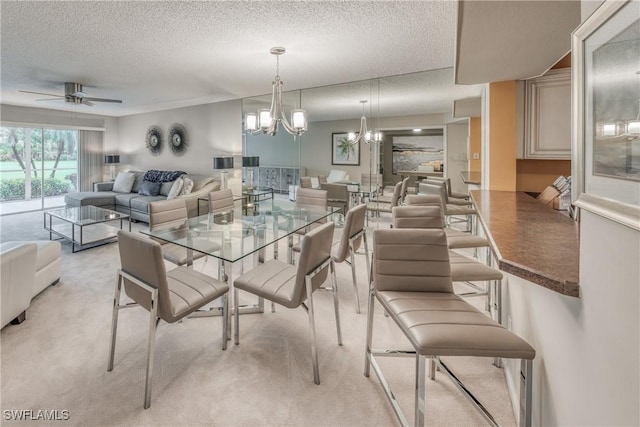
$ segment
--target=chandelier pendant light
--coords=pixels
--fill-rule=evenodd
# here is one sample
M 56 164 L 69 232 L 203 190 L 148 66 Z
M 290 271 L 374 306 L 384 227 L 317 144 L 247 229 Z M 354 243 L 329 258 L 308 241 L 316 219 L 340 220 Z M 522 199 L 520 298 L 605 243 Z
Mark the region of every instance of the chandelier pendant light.
M 291 122 L 288 121 L 282 107 L 282 87 L 283 83 L 279 75 L 279 56 L 284 54 L 287 50 L 283 47 L 273 47 L 270 51 L 271 54 L 276 56 L 276 75 L 272 85 L 272 97 L 270 109 L 263 109 L 258 111 L 258 113 L 247 113 L 245 117 L 245 131 L 253 135 L 262 133 L 274 136 L 277 131 L 279 122 L 283 127 L 289 134 L 296 135 L 300 135 L 306 131 L 308 122 L 306 112 L 301 109 L 294 109 L 291 113 Z
M 365 104 L 369 101 L 361 100 L 362 108 L 363 112 L 361 118 L 360 129 L 358 133 L 349 132 L 347 138 L 348 142 L 354 145 L 360 142 L 364 142 L 369 145 L 372 142 L 380 142 L 382 139 L 382 133 L 378 131 L 371 132 L 367 129 L 367 125 L 365 113 Z

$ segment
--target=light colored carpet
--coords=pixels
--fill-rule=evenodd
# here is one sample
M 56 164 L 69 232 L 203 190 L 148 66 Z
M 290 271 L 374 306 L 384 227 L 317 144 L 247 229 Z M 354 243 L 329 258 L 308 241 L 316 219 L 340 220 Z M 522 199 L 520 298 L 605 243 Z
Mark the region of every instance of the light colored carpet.
M 174 325 L 160 324 L 157 334 L 151 409 L 143 410 L 148 317 L 146 310 L 136 308 L 120 312 L 114 371 L 106 372 L 115 276 L 119 263 L 117 244 L 109 244 L 73 254 L 65 242 L 62 257 L 63 271 L 60 283 L 47 289 L 33 300 L 25 323 L 5 327 L 1 332 L 1 404 L 3 425 L 164 426 L 226 425 L 239 426 L 272 425 L 295 426 L 376 426 L 399 425 L 374 373 L 369 379 L 363 376 L 367 289 L 364 256 L 357 256 L 359 292 L 363 313 L 356 315 L 349 265 L 337 265 L 342 329 L 344 346 L 337 345 L 331 295 L 323 292 L 316 297 L 317 329 L 321 385 L 313 384 L 307 316 L 302 309 L 292 310 L 277 306 L 277 313 L 241 315 L 240 344 L 221 351 L 221 318 L 189 319 Z M 501 425 L 514 425 L 515 421 L 502 370 L 494 367 L 489 359 L 447 358 L 448 363 L 489 409 Z M 426 403 L 426 424 L 442 426 L 483 426 L 485 421 L 444 375 L 438 374 L 435 381 L 427 380 Z M 413 417 L 414 359 L 392 358 L 380 361 L 385 373 L 411 423 Z M 42 212 L 0 217 L 1 241 L 49 238 L 42 228 Z M 396 344 L 409 346 L 395 325 L 378 306 L 375 313 L 374 348 L 384 348 Z M 69 421 L 7 421 L 3 411 L 15 409 L 68 410 Z M 217 262 L 196 262 L 196 269 L 214 274 Z M 134 230 L 142 228 L 143 224 L 134 224 Z M 379 226 L 389 226 L 383 219 Z M 473 303 L 483 305 L 479 298 Z

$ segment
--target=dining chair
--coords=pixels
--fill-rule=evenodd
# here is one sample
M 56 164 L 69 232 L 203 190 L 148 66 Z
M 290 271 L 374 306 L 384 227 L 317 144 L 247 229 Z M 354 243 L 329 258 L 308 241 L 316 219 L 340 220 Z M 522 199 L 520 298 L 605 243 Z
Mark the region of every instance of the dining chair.
M 349 207 L 349 195 L 348 186 L 344 184 L 331 184 L 327 183 L 325 184 L 321 184 L 321 190 L 327 190 L 327 205 L 331 207 L 335 207 L 339 208 L 338 214 L 345 215 Z
M 175 229 L 175 233 L 184 233 L 181 229 L 188 221 L 188 217 L 186 203 L 185 199 L 171 199 L 169 200 L 162 200 L 149 203 L 149 230 L 151 231 Z M 162 245 L 162 252 L 164 259 L 179 266 L 188 264 L 189 260 L 186 248 L 176 244 L 159 240 L 155 240 Z M 205 246 L 209 248 L 209 253 L 218 250 L 222 247 L 214 242 L 208 241 Z M 205 256 L 203 252 L 193 251 L 192 258 L 193 260 L 201 258 Z
M 296 195 L 296 205 L 298 208 L 319 209 L 327 209 L 328 205 L 328 200 L 327 191 L 323 190 L 308 188 L 298 188 Z M 326 222 L 326 219 L 322 219 L 300 230 L 297 230 L 294 234 L 298 236 L 298 237 L 303 236 L 309 231 L 317 227 Z M 291 264 L 294 264 L 293 251 L 294 242 L 291 239 L 288 250 L 288 257 L 287 261 Z M 281 228 L 286 229 L 288 228 L 287 222 L 281 222 L 277 225 Z
M 209 205 L 209 213 L 213 214 L 217 214 L 225 212 L 233 211 L 235 206 L 233 194 L 231 189 L 226 189 L 222 190 L 213 191 L 208 193 Z
M 402 180 L 395 185 L 393 194 L 388 203 L 382 201 L 376 200 L 370 201 L 366 204 L 367 208 L 367 211 L 375 212 L 379 218 L 380 213 L 392 213 L 391 209 L 399 204 L 402 188 Z
M 312 182 L 311 177 L 306 176 L 304 177 L 300 177 L 300 188 L 312 188 Z
M 323 175 L 318 175 L 318 181 L 320 185 L 322 184 L 326 184 L 327 182 L 327 176 Z
M 234 280 L 234 301 L 239 301 L 239 290 L 247 292 L 289 308 L 296 308 L 302 306 L 308 314 L 311 339 L 312 359 L 314 379 L 315 384 L 320 384 L 316 339 L 315 322 L 315 312 L 313 294 L 317 289 L 323 289 L 331 291 L 333 295 L 338 340 L 338 344 L 342 345 L 341 331 L 339 317 L 339 307 L 334 263 L 331 253 L 333 234 L 335 226 L 333 222 L 329 222 L 308 232 L 302 240 L 300 257 L 297 267 L 276 259 L 272 259 L 245 273 Z M 239 317 L 236 311 L 234 318 L 235 328 L 235 343 L 239 344 Z M 331 288 L 322 287 L 330 274 Z
M 466 231 L 455 230 L 450 228 L 445 228 L 445 231 L 450 249 L 474 249 L 474 256 L 478 259 L 478 248 L 486 248 L 486 264 L 491 266 L 491 251 L 488 239 L 471 233 Z M 441 207 L 440 196 L 433 194 L 419 194 L 415 195 L 407 195 L 405 200 L 407 206 L 437 206 Z M 442 226 L 447 227 L 443 217 L 442 222 Z
M 449 256 L 452 282 L 463 282 L 472 288 L 474 292 L 467 292 L 458 295 L 470 297 L 481 296 L 486 297 L 485 308 L 498 323 L 502 323 L 502 283 L 503 275 L 501 271 L 484 264 L 476 260 L 457 253 L 451 250 L 447 236 L 447 245 L 450 250 Z M 440 206 L 404 206 L 393 208 L 392 219 L 393 228 L 426 229 L 443 229 L 442 212 Z M 473 282 L 482 282 L 487 284 L 483 289 Z M 497 366 L 501 363 L 496 361 Z
M 113 371 L 119 309 L 139 306 L 150 312 L 147 356 L 144 408 L 150 408 L 152 378 L 154 361 L 156 329 L 161 319 L 169 324 L 180 321 L 216 299 L 221 298 L 222 324 L 222 349 L 226 350 L 227 340 L 228 312 L 228 301 L 226 296 L 229 290 L 228 284 L 187 267 L 178 267 L 167 272 L 163 260 L 163 248 L 159 243 L 135 233 L 119 230 L 117 235 L 121 266 L 117 274 L 113 310 L 109 357 L 107 371 Z M 134 302 L 120 304 L 120 296 L 123 284 L 126 295 Z M 211 310 L 206 310 L 209 315 L 218 314 Z
M 434 194 L 440 197 L 441 204 L 447 226 L 449 226 L 453 223 L 466 222 L 466 231 L 474 232 L 475 229 L 474 222 L 477 216 L 476 210 L 471 206 L 465 206 L 446 203 L 446 198 L 445 194 L 446 190 L 443 185 L 424 183 L 419 184 L 418 194 Z M 452 217 L 456 217 L 458 216 L 464 216 L 465 220 L 452 219 Z
M 415 359 L 414 426 L 423 426 L 425 422 L 425 395 L 426 359 L 430 360 L 428 377 L 435 381 L 436 367 L 453 381 L 454 385 L 462 392 L 492 425 L 497 425 L 494 418 L 489 412 L 442 360 L 442 356 L 453 357 L 460 356 L 520 359 L 520 426 L 531 426 L 531 415 L 534 348 L 525 341 L 476 309 L 453 292 L 446 235 L 442 229 L 394 229 L 374 229 L 373 273 L 368 302 L 368 312 L 366 338 L 364 375 L 369 378 L 371 367 L 379 379 L 385 394 L 402 425 L 410 425 L 376 358 L 385 356 L 410 357 Z M 404 349 L 372 349 L 375 300 L 381 304 L 411 345 L 412 351 Z

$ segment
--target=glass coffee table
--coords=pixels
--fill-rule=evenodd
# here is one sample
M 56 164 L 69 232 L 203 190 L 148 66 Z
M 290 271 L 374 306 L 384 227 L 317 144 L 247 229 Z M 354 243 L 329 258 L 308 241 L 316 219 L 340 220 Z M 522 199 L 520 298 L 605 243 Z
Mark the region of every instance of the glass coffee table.
M 116 241 L 118 228 L 109 223 L 119 220 L 119 229 L 123 228 L 123 219 L 128 221 L 128 230 L 131 231 L 130 215 L 94 206 L 82 206 L 80 207 L 70 207 L 48 210 L 44 212 L 44 228 L 49 232 L 51 241 L 54 234 L 71 242 L 73 253 Z

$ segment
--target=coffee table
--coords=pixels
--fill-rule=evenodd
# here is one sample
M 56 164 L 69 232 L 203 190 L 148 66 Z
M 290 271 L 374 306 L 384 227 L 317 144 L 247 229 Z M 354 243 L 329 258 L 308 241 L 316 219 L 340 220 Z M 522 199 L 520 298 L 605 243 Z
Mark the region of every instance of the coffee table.
M 51 241 L 54 234 L 71 242 L 73 253 L 105 244 L 115 242 L 117 229 L 108 223 L 119 220 L 121 230 L 125 219 L 128 221 L 128 228 L 131 232 L 131 223 L 129 215 L 95 206 L 81 206 L 79 207 L 70 207 L 48 210 L 44 212 L 44 228 L 49 232 Z M 76 238 L 76 229 L 79 233 Z

